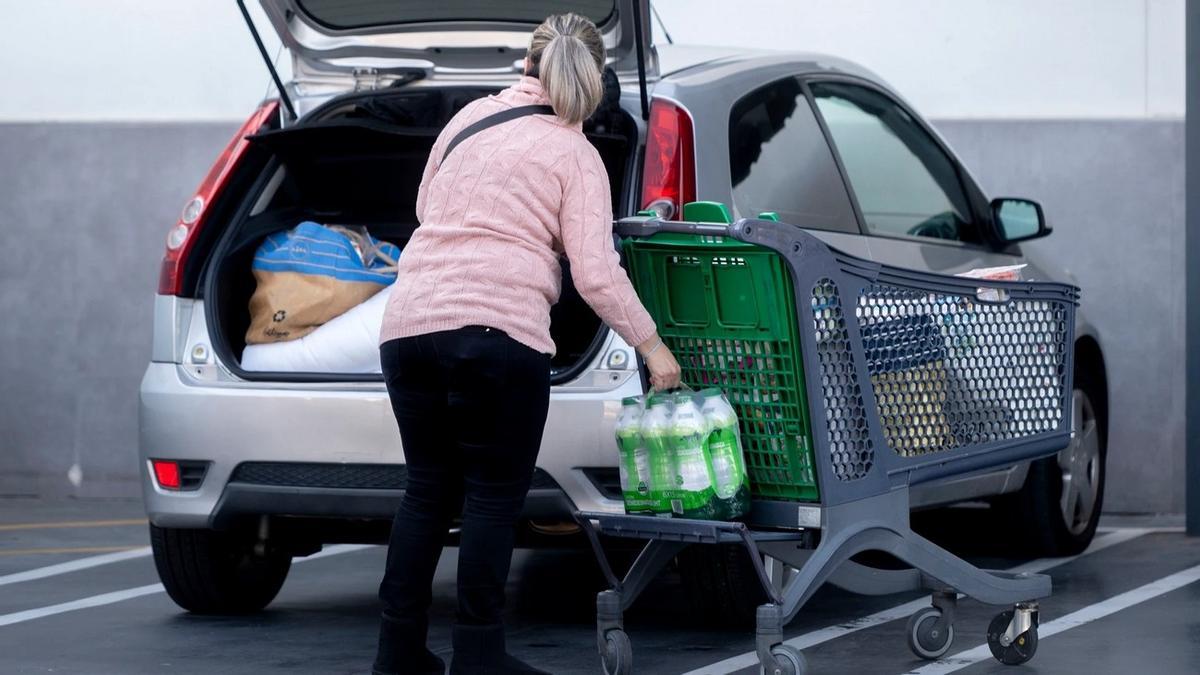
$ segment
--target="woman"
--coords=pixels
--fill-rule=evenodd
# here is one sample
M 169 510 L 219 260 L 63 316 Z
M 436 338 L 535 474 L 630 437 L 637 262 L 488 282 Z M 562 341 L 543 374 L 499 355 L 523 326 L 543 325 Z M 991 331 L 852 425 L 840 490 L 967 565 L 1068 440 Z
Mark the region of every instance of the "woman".
M 381 333 L 381 362 L 408 463 L 407 491 L 394 523 L 380 596 L 384 606 L 375 673 L 443 673 L 444 663 L 425 647 L 432 579 L 451 520 L 462 513 L 458 568 L 458 603 L 450 673 L 542 673 L 506 654 L 501 616 L 514 539 L 514 527 L 531 482 L 548 409 L 550 362 L 554 347 L 549 331 L 551 305 L 557 301 L 561 285 L 560 254 L 569 258 L 576 288 L 597 314 L 644 357 L 655 389 L 671 389 L 679 384 L 680 369 L 633 290 L 613 248 L 609 183 L 602 160 L 581 132 L 581 124 L 601 102 L 605 48 L 594 23 L 568 13 L 548 18 L 533 34 L 521 81 L 500 93 L 471 103 L 453 118 L 435 142 L 420 185 L 416 209 L 420 224 L 401 257 L 398 283 L 389 300 Z

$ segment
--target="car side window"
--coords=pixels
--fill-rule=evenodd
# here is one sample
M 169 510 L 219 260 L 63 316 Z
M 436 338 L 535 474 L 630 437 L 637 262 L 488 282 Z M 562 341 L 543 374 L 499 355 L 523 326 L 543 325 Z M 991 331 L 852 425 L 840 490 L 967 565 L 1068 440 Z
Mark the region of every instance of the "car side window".
M 732 108 L 729 127 L 730 163 L 733 200 L 740 215 L 751 216 L 770 211 L 776 212 L 782 221 L 810 228 L 858 233 L 859 229 L 848 194 L 815 115 L 798 79 L 789 77 L 755 90 L 738 101 Z
M 838 82 L 817 82 L 809 86 L 840 157 L 869 233 L 901 235 L 970 242 L 978 242 L 978 230 L 973 223 L 971 208 L 953 161 L 911 115 L 888 96 L 869 88 Z

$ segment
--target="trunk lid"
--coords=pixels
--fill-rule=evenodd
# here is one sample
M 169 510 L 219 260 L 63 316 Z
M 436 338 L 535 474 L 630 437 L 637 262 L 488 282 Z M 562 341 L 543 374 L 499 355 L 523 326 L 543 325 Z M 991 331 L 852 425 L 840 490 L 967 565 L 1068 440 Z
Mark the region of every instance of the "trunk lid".
M 549 14 L 573 11 L 589 18 L 598 25 L 608 50 L 609 64 L 622 78 L 638 77 L 639 52 L 643 55 L 647 77 L 657 76 L 657 58 L 651 46 L 648 3 L 643 0 L 500 0 L 485 2 L 471 0 L 260 0 L 270 23 L 297 62 L 297 72 L 375 73 L 424 71 L 426 77 L 519 75 L 531 32 Z M 635 11 L 641 27 L 635 26 Z M 640 51 L 636 34 L 642 37 Z

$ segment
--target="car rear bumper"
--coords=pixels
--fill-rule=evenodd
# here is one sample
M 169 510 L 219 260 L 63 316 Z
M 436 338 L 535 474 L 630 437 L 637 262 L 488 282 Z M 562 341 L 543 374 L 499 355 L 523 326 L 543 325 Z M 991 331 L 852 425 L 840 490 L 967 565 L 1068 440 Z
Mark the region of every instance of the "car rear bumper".
M 209 526 L 222 530 L 240 518 L 267 515 L 378 520 L 390 520 L 402 501 L 407 481 L 407 467 L 398 464 L 381 465 L 281 462 L 243 462 L 236 467 L 213 511 Z M 569 519 L 573 504 L 559 485 L 543 469 L 536 469 L 526 501 L 523 517 L 539 520 Z
M 233 482 L 227 485 L 215 508 L 207 527 L 225 529 L 238 519 L 265 515 L 346 519 L 391 520 L 403 499 L 404 490 L 380 489 L 323 488 L 298 488 L 257 485 Z M 573 508 L 572 502 L 560 488 L 532 488 L 527 495 L 523 517 L 535 520 L 557 520 L 568 519 Z
M 330 484 L 301 480 L 288 483 L 250 482 L 236 473 L 244 464 L 313 464 L 339 469 L 368 466 L 383 470 L 403 468 L 403 452 L 387 395 L 382 385 L 328 386 L 225 386 L 195 380 L 178 364 L 154 362 L 147 368 L 140 390 L 139 452 L 145 505 L 151 522 L 159 527 L 208 528 L 238 516 L 267 515 L 334 516 L 348 518 L 391 518 L 403 494 L 403 481 Z M 547 520 L 567 515 L 573 506 L 586 510 L 623 511 L 621 502 L 605 496 L 585 468 L 616 466 L 611 427 L 619 413 L 621 396 L 635 395 L 639 384 L 635 377 L 608 391 L 555 390 L 538 463 L 541 482 L 536 483 L 527 500 L 526 516 Z M 204 480 L 195 490 L 175 491 L 160 489 L 151 476 L 150 459 L 206 461 Z

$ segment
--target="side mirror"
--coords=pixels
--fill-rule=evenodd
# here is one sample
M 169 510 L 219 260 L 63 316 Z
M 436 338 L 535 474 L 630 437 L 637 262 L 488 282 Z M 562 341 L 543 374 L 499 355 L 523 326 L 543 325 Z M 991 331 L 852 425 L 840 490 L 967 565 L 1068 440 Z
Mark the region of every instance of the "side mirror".
M 991 210 L 997 236 L 1003 243 L 1013 243 L 1043 237 L 1051 233 L 1051 228 L 1046 224 L 1044 214 L 1040 204 L 1029 199 L 1004 197 L 991 200 Z

